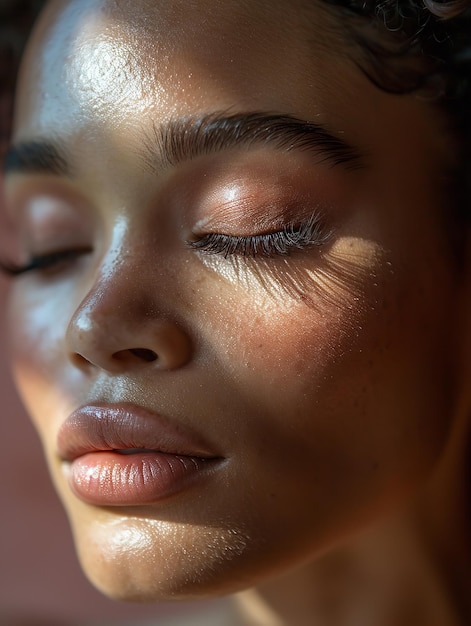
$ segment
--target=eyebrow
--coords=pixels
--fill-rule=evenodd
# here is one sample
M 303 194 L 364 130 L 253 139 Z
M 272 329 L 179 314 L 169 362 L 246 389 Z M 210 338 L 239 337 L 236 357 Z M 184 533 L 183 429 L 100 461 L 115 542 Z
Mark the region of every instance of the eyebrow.
M 252 112 L 231 115 L 213 114 L 200 117 L 187 117 L 170 121 L 161 125 L 154 124 L 151 132 L 147 131 L 137 153 L 147 169 L 154 173 L 166 168 L 201 156 L 224 151 L 232 148 L 269 146 L 284 152 L 309 151 L 318 156 L 321 162 L 327 162 L 333 165 L 342 165 L 348 169 L 358 169 L 364 165 L 364 155 L 344 140 L 332 134 L 319 124 L 299 119 L 292 116 Z M 8 151 L 4 160 L 4 174 L 21 173 L 41 173 L 62 176 L 71 176 L 72 170 L 65 150 L 60 143 L 38 139 L 13 145 Z
M 16 145 L 11 146 L 4 157 L 3 168 L 4 175 L 15 173 L 37 173 L 54 174 L 60 176 L 65 176 L 69 175 L 69 166 L 65 155 L 65 151 L 59 145 L 52 142 L 39 140 L 23 142 Z
M 364 166 L 364 156 L 355 148 L 342 139 L 331 134 L 322 125 L 287 115 L 271 114 L 260 112 L 250 112 L 227 116 L 218 113 L 196 118 L 192 117 L 174 120 L 162 126 L 154 125 L 153 132 L 146 135 L 140 155 L 146 165 L 154 172 L 168 165 L 172 165 L 204 155 L 241 147 L 271 146 L 284 152 L 301 151 L 310 151 L 315 153 L 321 160 L 355 169 Z

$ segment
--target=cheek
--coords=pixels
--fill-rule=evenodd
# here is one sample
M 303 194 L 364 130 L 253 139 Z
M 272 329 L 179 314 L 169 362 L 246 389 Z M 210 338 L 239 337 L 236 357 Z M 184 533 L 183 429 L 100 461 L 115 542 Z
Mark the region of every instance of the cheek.
M 315 287 L 314 294 L 270 295 L 256 299 L 240 293 L 231 303 L 230 310 L 220 301 L 217 309 L 224 312 L 213 320 L 215 333 L 220 339 L 219 359 L 223 362 L 234 390 L 234 398 L 244 398 L 246 402 L 238 423 L 239 431 L 254 442 L 254 458 L 262 449 L 268 480 L 281 468 L 280 456 L 290 459 L 290 472 L 285 472 L 278 485 L 284 484 L 287 492 L 296 484 L 306 485 L 306 475 L 316 486 L 309 496 L 314 501 L 317 489 L 320 502 L 330 502 L 329 493 L 354 506 L 368 502 L 374 507 L 383 506 L 385 498 L 393 499 L 415 487 L 435 461 L 446 438 L 452 382 L 448 364 L 447 343 L 442 335 L 447 312 L 436 303 L 436 290 L 428 279 L 428 269 L 415 275 L 395 268 L 376 250 L 366 250 L 363 246 L 360 264 L 341 274 L 326 271 L 322 276 L 324 283 Z
M 13 370 L 18 388 L 28 411 L 41 435 L 44 435 L 45 422 L 50 421 L 51 416 L 61 414 L 58 405 L 62 400 L 66 403 L 65 390 L 62 386 L 64 373 L 64 339 L 71 313 L 67 304 L 70 303 L 70 291 L 66 286 L 40 289 L 31 288 L 26 281 L 13 287 L 10 303 L 10 336 Z M 68 370 L 68 375 L 74 374 Z

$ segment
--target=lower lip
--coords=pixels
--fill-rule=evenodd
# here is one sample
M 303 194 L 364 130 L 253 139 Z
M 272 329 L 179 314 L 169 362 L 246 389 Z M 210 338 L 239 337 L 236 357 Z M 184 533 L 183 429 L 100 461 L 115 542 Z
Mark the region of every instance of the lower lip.
M 214 469 L 217 460 L 169 454 L 151 451 L 141 451 L 124 454 L 112 451 L 102 451 L 85 454 L 68 463 L 68 478 L 71 489 L 78 498 L 87 503 L 102 506 L 133 506 L 155 503 L 170 497 L 190 487 Z

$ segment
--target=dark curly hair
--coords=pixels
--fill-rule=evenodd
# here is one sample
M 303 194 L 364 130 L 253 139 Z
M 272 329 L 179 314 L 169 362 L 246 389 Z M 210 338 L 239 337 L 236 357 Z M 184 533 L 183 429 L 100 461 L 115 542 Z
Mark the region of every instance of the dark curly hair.
M 377 86 L 393 93 L 406 93 L 419 90 L 432 96 L 452 99 L 462 96 L 470 90 L 471 38 L 471 0 L 446 0 L 439 2 L 432 0 L 383 0 L 376 2 L 369 0 L 322 0 L 328 5 L 335 8 L 342 13 L 344 28 L 347 35 L 362 51 L 363 62 L 359 66 Z

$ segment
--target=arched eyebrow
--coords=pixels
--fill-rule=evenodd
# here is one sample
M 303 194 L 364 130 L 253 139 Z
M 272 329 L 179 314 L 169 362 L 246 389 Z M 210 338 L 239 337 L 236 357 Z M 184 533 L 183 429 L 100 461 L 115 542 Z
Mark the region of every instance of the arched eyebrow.
M 154 125 L 152 133 L 147 133 L 140 154 L 147 166 L 153 171 L 207 154 L 218 152 L 232 148 L 270 146 L 285 152 L 298 151 L 312 151 L 321 159 L 335 165 L 343 165 L 350 168 L 358 168 L 364 165 L 365 156 L 344 140 L 328 132 L 323 126 L 288 115 L 272 114 L 261 112 L 251 112 L 228 115 L 217 113 L 196 118 L 192 117 L 174 120 L 162 125 Z
M 161 125 L 154 124 L 151 132 L 146 132 L 137 152 L 147 169 L 154 173 L 171 166 L 205 155 L 242 147 L 250 148 L 269 146 L 285 152 L 301 151 L 314 153 L 321 161 L 355 170 L 364 165 L 364 155 L 344 140 L 332 134 L 319 124 L 286 115 L 252 112 L 231 115 L 213 114 L 200 117 L 188 117 L 170 121 Z M 60 143 L 38 139 L 13 145 L 7 153 L 4 163 L 4 173 L 43 173 L 70 177 L 72 169 L 65 150 Z

